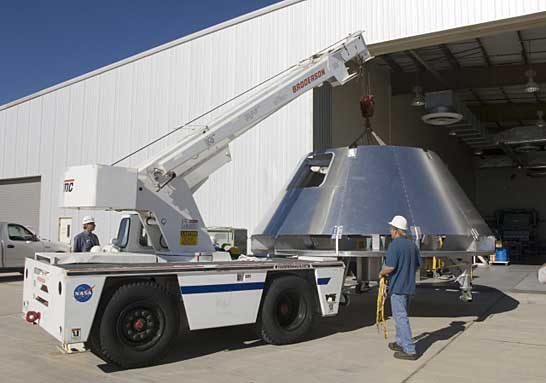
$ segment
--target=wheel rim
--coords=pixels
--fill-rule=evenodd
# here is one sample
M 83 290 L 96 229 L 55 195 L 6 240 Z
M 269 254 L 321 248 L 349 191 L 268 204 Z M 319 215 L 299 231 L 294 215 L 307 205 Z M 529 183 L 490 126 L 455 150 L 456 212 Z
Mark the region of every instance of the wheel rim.
M 139 351 L 146 350 L 154 346 L 159 340 L 163 334 L 165 329 L 165 317 L 163 312 L 158 305 L 135 303 L 125 308 L 118 317 L 117 328 L 118 338 L 126 345 Z
M 308 308 L 305 300 L 297 290 L 292 289 L 283 291 L 278 297 L 276 303 L 276 313 L 275 317 L 279 327 L 286 331 L 293 331 L 300 327 L 304 322 Z

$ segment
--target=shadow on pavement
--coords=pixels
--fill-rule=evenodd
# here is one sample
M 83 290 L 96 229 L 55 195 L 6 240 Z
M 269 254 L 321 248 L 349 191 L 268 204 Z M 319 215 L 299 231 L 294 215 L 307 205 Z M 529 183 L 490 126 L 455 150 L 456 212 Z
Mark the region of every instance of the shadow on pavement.
M 14 273 L 10 272 L 11 273 L 4 273 L 6 274 L 0 273 L 0 283 L 4 283 L 22 281 L 23 279 L 23 274 L 18 273 Z
M 483 286 L 474 286 L 475 292 L 474 301 L 470 303 L 462 302 L 459 298 L 459 291 L 457 285 L 441 286 L 431 286 L 419 287 L 416 296 L 410 305 L 410 319 L 414 317 L 444 317 L 448 318 L 469 317 L 475 317 L 477 321 L 486 320 L 489 315 L 514 310 L 520 303 L 496 289 Z M 179 362 L 219 352 L 224 352 L 262 346 L 266 344 L 257 336 L 254 325 L 245 325 L 226 328 L 192 331 L 184 331 L 173 344 L 170 352 L 164 360 L 162 364 Z M 376 289 L 367 293 L 353 296 L 351 305 L 347 307 L 341 307 L 339 314 L 333 317 L 323 318 L 318 318 L 316 325 L 307 340 L 324 338 L 337 333 L 348 332 L 375 325 L 376 303 Z M 450 326 L 421 334 L 416 337 L 419 355 L 426 351 L 434 342 L 449 339 L 465 329 L 465 321 L 453 321 Z M 121 370 L 114 366 L 103 364 L 98 367 L 105 372 L 115 372 Z M 390 306 L 387 302 L 386 313 L 390 313 Z
M 491 315 L 511 311 L 518 307 L 519 301 L 494 288 L 474 284 L 473 291 L 475 292 L 473 301 L 469 303 L 462 302 L 458 298 L 459 292 L 445 286 L 430 286 L 420 287 L 417 294 L 410 307 L 410 317 L 431 317 L 448 317 L 452 318 L 463 317 L 475 317 L 477 322 L 485 321 Z M 421 357 L 435 342 L 448 340 L 464 331 L 468 322 L 462 321 L 452 321 L 450 325 L 430 332 L 424 332 L 414 337 L 417 353 Z
M 425 332 L 415 337 L 414 338 L 416 350 L 418 355 L 423 355 L 434 343 L 438 341 L 447 340 L 460 333 L 464 331 L 466 322 L 462 321 L 452 321 L 449 326 L 436 330 L 432 332 Z
M 448 317 L 452 318 L 465 317 L 476 317 L 476 321 L 484 321 L 489 315 L 515 310 L 520 302 L 494 288 L 475 284 L 473 287 L 473 301 L 468 303 L 464 302 L 459 299 L 460 291 L 456 285 L 432 285 L 422 286 L 418 288 L 415 298 L 411 301 L 410 310 L 410 317 Z
M 171 350 L 160 364 L 166 364 L 189 360 L 214 353 L 231 351 L 265 345 L 263 341 L 257 337 L 254 325 L 242 325 L 223 328 L 191 331 L 182 329 L 181 333 L 171 346 Z M 97 366 L 104 372 L 109 373 L 125 370 L 116 366 L 109 364 L 102 364 Z

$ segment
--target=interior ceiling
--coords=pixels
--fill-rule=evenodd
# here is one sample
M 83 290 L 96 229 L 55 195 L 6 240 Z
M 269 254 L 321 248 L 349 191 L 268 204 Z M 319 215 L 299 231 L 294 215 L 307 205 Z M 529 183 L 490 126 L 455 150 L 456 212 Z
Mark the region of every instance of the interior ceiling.
M 486 145 L 471 138 L 460 138 L 480 155 L 479 167 L 515 167 L 527 169 L 529 175 L 535 176 L 546 175 L 546 132 L 537 131 L 537 110 L 546 110 L 546 27 L 510 32 L 463 41 L 398 52 L 381 56 L 383 65 L 391 71 L 392 95 L 413 93 L 413 88 L 417 85 L 422 87 L 424 93 L 442 90 L 453 90 L 457 96 L 472 112 L 479 121 L 480 129 L 494 141 L 494 145 Z M 537 92 L 531 94 L 525 90 L 528 79 L 525 72 L 530 69 L 536 72 L 534 79 L 541 89 Z M 532 145 L 533 153 L 525 153 L 523 145 Z
M 422 86 L 424 92 L 448 89 L 454 90 L 461 101 L 465 103 L 480 120 L 485 128 L 492 133 L 519 126 L 534 125 L 537 119 L 537 110 L 543 109 L 546 98 L 546 28 L 516 31 L 459 42 L 432 46 L 380 56 L 391 71 L 392 89 L 394 95 L 412 93 L 412 88 L 416 85 Z M 529 69 L 536 71 L 535 81 L 540 85 L 540 92 L 529 93 L 524 90 L 528 79 L 524 72 Z

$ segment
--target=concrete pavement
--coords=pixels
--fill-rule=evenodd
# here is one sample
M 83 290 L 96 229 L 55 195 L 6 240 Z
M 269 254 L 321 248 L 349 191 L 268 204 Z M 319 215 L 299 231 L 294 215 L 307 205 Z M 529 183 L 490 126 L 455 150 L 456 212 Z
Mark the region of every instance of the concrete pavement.
M 461 303 L 453 285 L 449 288 L 430 286 L 420 288 L 411 308 L 411 324 L 421 358 L 416 362 L 395 360 L 374 324 L 376 295 L 370 293 L 354 297 L 352 304 L 336 317 L 320 320 L 309 341 L 287 346 L 273 346 L 265 344 L 256 338 L 252 326 L 242 326 L 193 332 L 180 337 L 163 365 L 127 371 L 115 369 L 90 353 L 64 355 L 56 350 L 57 342 L 37 326 L 28 325 L 20 317 L 22 283 L 19 276 L 0 275 L 0 369 L 2 382 L 153 382 L 325 382 L 352 381 L 401 382 L 497 382 L 501 381 L 546 382 L 546 295 L 541 284 L 532 284 L 536 266 L 511 266 L 477 270 L 475 300 L 470 304 Z M 394 327 L 388 319 L 389 341 L 393 339 Z

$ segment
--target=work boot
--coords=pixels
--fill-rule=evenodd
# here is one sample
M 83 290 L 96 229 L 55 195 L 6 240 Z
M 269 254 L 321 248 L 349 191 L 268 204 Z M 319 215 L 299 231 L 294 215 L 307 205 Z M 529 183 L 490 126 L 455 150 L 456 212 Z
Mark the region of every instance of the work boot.
M 400 346 L 395 342 L 390 342 L 392 343 L 388 343 L 388 348 L 393 351 L 403 351 L 402 347 Z
M 410 354 L 406 353 L 403 351 L 397 351 L 394 353 L 394 357 L 398 359 L 409 360 L 417 360 L 418 358 L 417 354 Z

